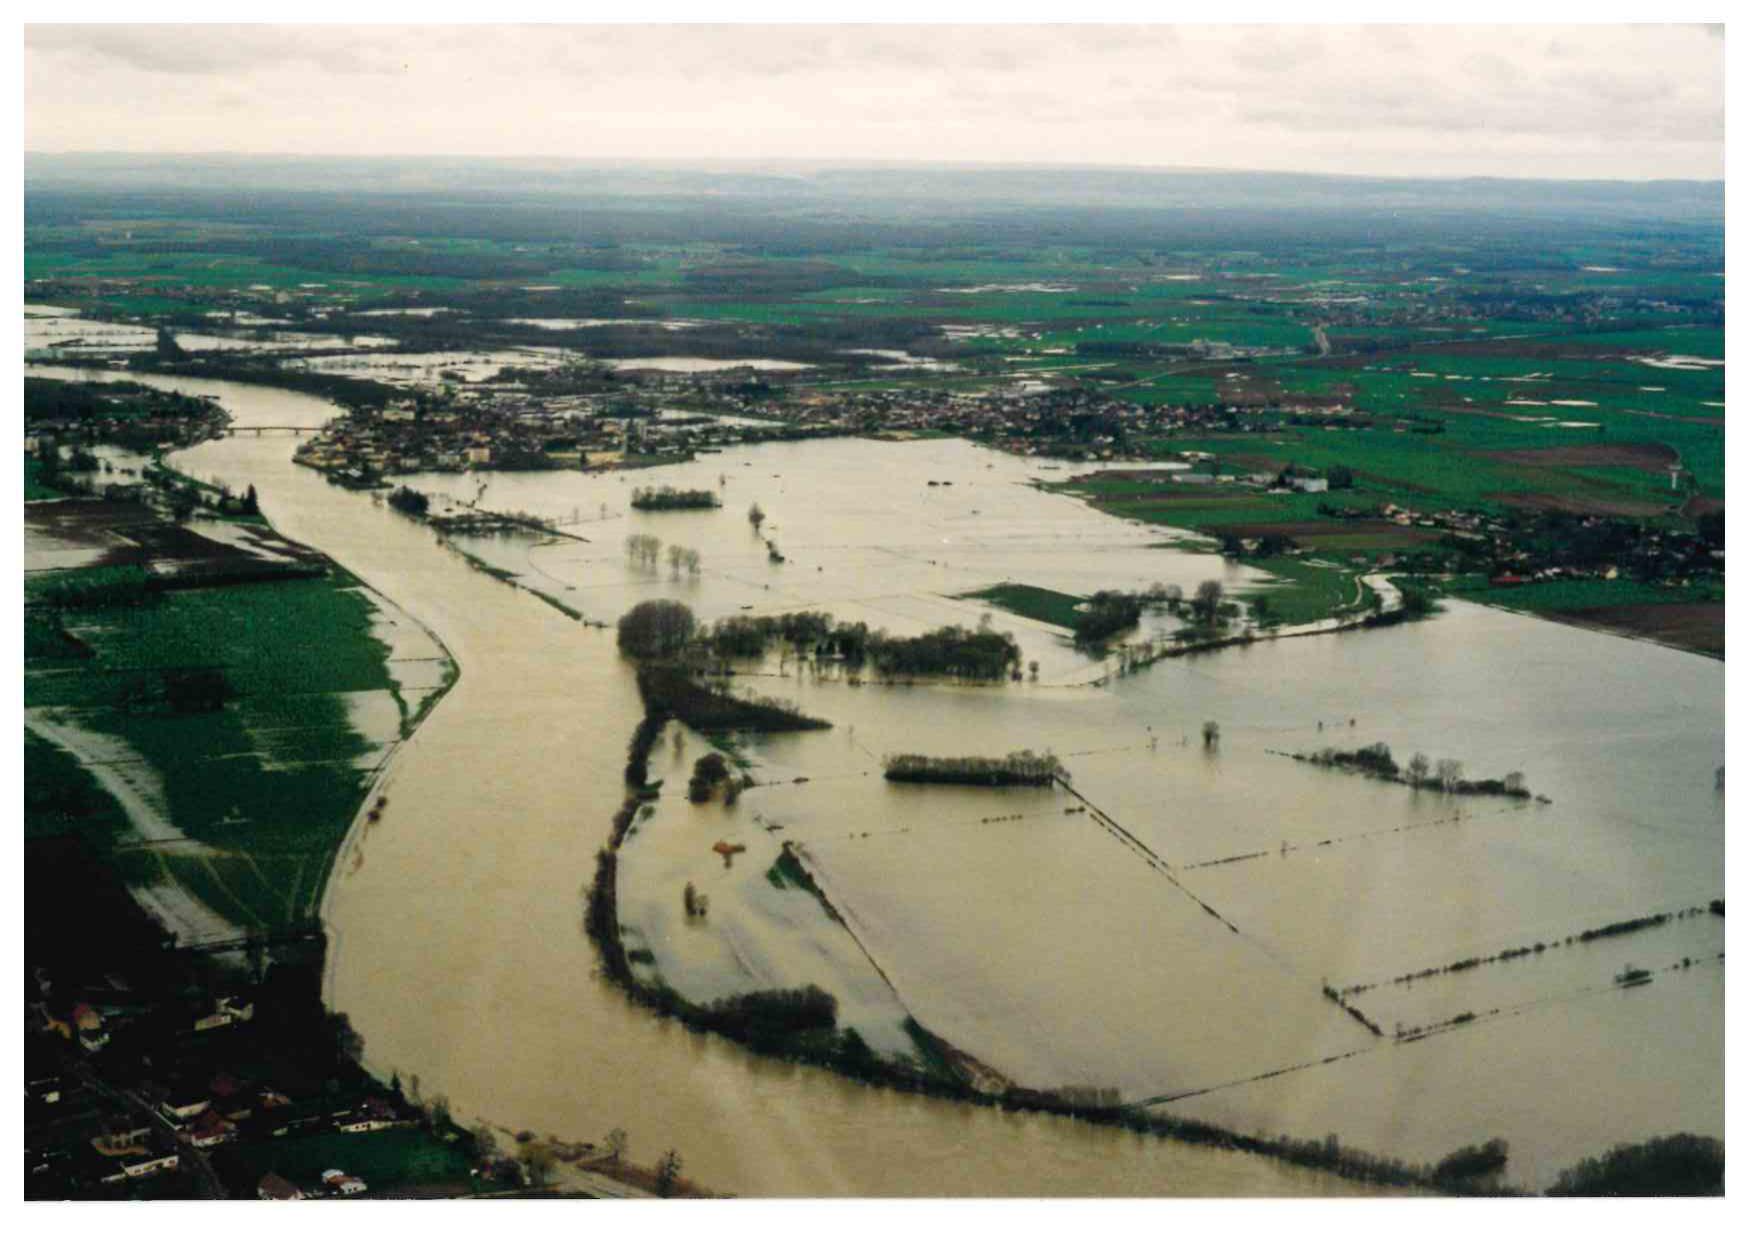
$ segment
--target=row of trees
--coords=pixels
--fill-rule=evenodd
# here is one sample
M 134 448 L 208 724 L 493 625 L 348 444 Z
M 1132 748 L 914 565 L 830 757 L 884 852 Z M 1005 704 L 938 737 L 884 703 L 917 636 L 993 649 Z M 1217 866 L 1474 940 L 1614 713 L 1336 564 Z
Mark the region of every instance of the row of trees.
M 627 556 L 630 561 L 643 567 L 653 569 L 659 561 L 662 540 L 652 535 L 640 533 L 628 535 L 625 542 Z
M 951 625 L 911 638 L 892 637 L 861 622 L 838 624 L 825 612 L 799 612 L 759 617 L 735 616 L 723 618 L 701 632 L 690 608 L 675 600 L 649 600 L 634 607 L 619 620 L 620 651 L 640 659 L 676 659 L 685 656 L 726 658 L 759 658 L 773 641 L 780 640 L 817 658 L 837 657 L 852 668 L 871 663 L 882 675 L 939 675 L 980 682 L 1019 677 L 1023 654 L 1011 634 L 995 632 L 986 626 L 973 630 Z M 649 536 L 633 535 L 627 544 L 645 538 Z
M 890 638 L 879 632 L 868 638 L 867 653 L 877 670 L 885 675 L 937 675 L 975 681 L 996 681 L 1019 676 L 1023 653 L 1010 634 L 983 628 L 974 631 L 951 624 L 913 638 Z
M 627 535 L 625 546 L 628 561 L 645 569 L 654 569 L 661 559 L 663 546 L 662 540 L 654 535 L 642 533 Z M 669 544 L 665 550 L 672 578 L 678 579 L 683 570 L 690 577 L 697 577 L 701 570 L 701 558 L 697 550 L 676 544 Z
M 630 506 L 638 510 L 654 511 L 694 509 L 713 509 L 721 506 L 721 502 L 713 491 L 699 489 L 676 489 L 670 485 L 652 488 L 634 488 Z
M 1501 779 L 1465 780 L 1463 762 L 1447 758 L 1434 761 L 1422 752 L 1415 752 L 1405 766 L 1398 764 L 1387 744 L 1380 742 L 1356 750 L 1344 751 L 1328 747 L 1311 754 L 1294 755 L 1302 760 L 1318 765 L 1358 771 L 1374 777 L 1407 784 L 1415 788 L 1429 788 L 1458 793 L 1487 793 L 1517 797 L 1530 796 L 1522 771 L 1512 771 Z
M 952 757 L 936 757 L 914 754 L 890 755 L 884 762 L 885 779 L 896 782 L 942 783 L 998 786 L 1017 785 L 1046 785 L 1067 773 L 1060 761 L 1048 751 L 1041 755 L 1023 749 L 999 758 L 970 756 Z

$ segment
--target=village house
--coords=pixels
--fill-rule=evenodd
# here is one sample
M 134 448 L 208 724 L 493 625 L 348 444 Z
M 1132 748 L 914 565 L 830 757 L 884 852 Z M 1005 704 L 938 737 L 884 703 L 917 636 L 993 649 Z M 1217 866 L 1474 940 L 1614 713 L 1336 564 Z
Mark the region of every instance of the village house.
M 260 1200 L 304 1200 L 305 1194 L 289 1181 L 276 1173 L 270 1172 L 259 1181 L 256 1194 Z
M 350 1133 L 363 1133 L 379 1131 L 403 1125 L 407 1122 L 400 1119 L 389 1104 L 378 1098 L 369 1098 L 356 1110 L 336 1124 L 338 1131 Z
M 321 1179 L 324 1186 L 337 1195 L 346 1196 L 354 1196 L 367 1192 L 368 1185 L 364 1180 L 338 1169 L 332 1169 L 323 1172 Z
M 209 1108 L 210 1102 L 206 1094 L 190 1086 L 183 1089 L 169 1091 L 160 1106 L 160 1112 L 180 1129 L 184 1127 L 184 1122 L 193 1118 Z
M 143 1156 L 135 1156 L 122 1162 L 118 1170 L 101 1178 L 103 1183 L 114 1183 L 153 1176 L 177 1168 L 180 1162 L 180 1155 L 176 1153 L 160 1154 L 149 1153 Z

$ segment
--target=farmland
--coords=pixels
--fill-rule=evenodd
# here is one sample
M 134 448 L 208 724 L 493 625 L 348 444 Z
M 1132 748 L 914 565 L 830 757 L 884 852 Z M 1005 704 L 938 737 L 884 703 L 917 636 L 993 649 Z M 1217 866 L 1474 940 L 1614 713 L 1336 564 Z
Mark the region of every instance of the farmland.
M 27 786 L 43 813 L 101 842 L 136 889 L 176 889 L 195 901 L 179 930 L 186 935 L 220 934 L 220 926 L 276 928 L 301 925 L 314 913 L 332 856 L 357 809 L 373 766 L 426 706 L 426 693 L 400 686 L 379 629 L 378 603 L 340 570 L 293 578 L 240 549 L 207 544 L 233 584 L 163 590 L 137 567 L 91 567 L 35 572 L 26 585 L 33 641 L 26 654 Z
M 662 1012 L 772 1050 L 757 1011 L 797 1016 L 802 1057 L 866 1077 L 876 1061 L 999 1106 L 1092 1107 L 1101 1117 L 1341 1140 L 1421 1166 L 1496 1135 L 1511 1139 L 1513 1181 L 1536 1186 L 1637 1123 L 1721 1133 L 1722 671 L 1722 621 L 1723 408 L 1721 234 L 1711 218 L 1438 213 L 1018 207 L 1000 212 L 799 199 L 766 188 L 710 201 L 375 200 L 357 196 L 34 194 L 27 211 L 33 361 L 103 361 L 156 386 L 223 377 L 255 422 L 172 458 L 193 477 L 260 484 L 309 537 L 455 632 L 484 673 L 396 763 L 395 809 L 331 877 L 347 939 L 335 976 L 383 1068 L 426 1064 L 473 1107 L 509 1104 L 583 1132 L 599 1094 L 696 1119 L 684 1070 L 595 1082 L 581 1102 L 504 1063 L 508 1043 L 548 1074 L 583 1038 L 668 1055 L 587 972 L 604 959 Z M 30 830 L 72 822 L 134 887 L 246 928 L 308 919 L 372 774 L 448 681 L 440 650 L 413 655 L 392 635 L 417 627 L 343 571 L 165 590 L 159 571 L 202 537 L 255 557 L 276 549 L 205 514 L 158 537 L 117 508 L 95 532 L 42 516 L 61 563 L 32 572 L 26 634 Z M 983 672 L 931 657 L 868 667 L 816 634 L 710 654 L 705 692 L 677 668 L 633 670 L 600 629 L 656 599 L 753 630 L 805 612 L 890 651 L 946 635 L 999 653 Z M 1387 747 L 1450 764 L 1439 786 L 1361 779 L 1290 755 Z M 1036 785 L 970 787 L 882 778 L 882 770 L 1006 754 L 1037 763 Z M 269 412 L 274 378 L 320 387 L 345 407 L 324 429 Z M 1457 797 L 1463 772 L 1525 776 L 1540 798 Z M 1125 626 L 1108 646 L 1069 635 L 1102 594 Z M 1182 600 L 1209 586 L 1204 644 L 1155 588 Z M 439 545 L 408 510 L 413 492 L 454 524 Z M 602 956 L 578 933 L 578 886 L 589 887 Z M 747 722 L 773 710 L 831 726 L 768 732 Z M 734 774 L 681 793 L 702 754 Z M 1582 1026 L 1594 1056 L 1575 1060 L 1566 1023 Z

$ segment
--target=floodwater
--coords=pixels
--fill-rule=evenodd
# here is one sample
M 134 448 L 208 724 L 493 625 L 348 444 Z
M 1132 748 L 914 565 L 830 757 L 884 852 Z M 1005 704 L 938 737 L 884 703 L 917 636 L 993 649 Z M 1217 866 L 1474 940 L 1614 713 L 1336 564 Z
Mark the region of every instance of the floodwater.
M 1420 1161 L 1496 1135 L 1512 1142 L 1511 1179 L 1532 1185 L 1613 1143 L 1682 1129 L 1722 1136 L 1723 921 L 1708 914 L 1592 945 L 1562 940 L 1615 921 L 1700 906 L 1723 893 L 1722 665 L 1692 655 L 1455 603 L 1437 620 L 1380 631 L 1296 639 L 1171 661 L 1101 689 L 1084 686 L 1089 662 L 1046 627 L 994 613 L 1041 665 L 1039 683 L 975 689 L 853 687 L 838 673 L 780 663 L 752 683 L 838 725 L 748 745 L 759 785 L 707 821 L 667 805 L 642 831 L 692 831 L 691 844 L 662 837 L 647 889 L 630 865 L 625 909 L 676 899 L 677 855 L 720 868 L 713 841 L 755 841 L 780 821 L 907 1009 L 932 1030 L 1027 1086 L 1090 1085 L 1242 1130 L 1320 1137 Z M 289 464 L 284 440 L 228 438 L 179 455 L 178 466 L 259 493 L 283 532 L 326 550 L 438 632 L 460 661 L 462 681 L 389 768 L 390 811 L 343 852 L 327 912 L 336 935 L 330 998 L 364 1032 L 368 1059 L 497 1122 L 586 1139 L 623 1124 L 644 1157 L 674 1145 L 706 1184 L 742 1193 L 1309 1192 L 1317 1182 L 1262 1163 L 887 1094 L 762 1060 L 647 1017 L 598 980 L 580 927 L 581 893 L 619 797 L 623 746 L 641 709 L 609 637 L 469 570 L 420 527 Z M 985 604 L 950 597 L 1004 578 L 1075 592 L 1244 572 L 1024 484 L 1041 466 L 954 443 L 821 442 L 754 446 L 639 475 L 490 474 L 482 507 L 544 515 L 573 538 L 472 540 L 469 547 L 593 618 L 610 620 L 641 597 L 680 597 L 703 617 L 814 606 L 903 632 L 977 620 Z M 1440 796 L 1296 763 L 1282 753 L 1376 743 L 1461 761 L 1471 779 L 1519 771 L 1548 804 Z M 879 757 L 1049 748 L 1067 763 L 1074 792 L 888 786 Z M 767 935 L 751 899 L 712 907 L 708 935 L 759 947 L 748 975 L 801 985 L 800 948 Z M 328 406 L 270 389 L 179 383 L 222 399 L 244 425 L 320 420 Z M 626 507 L 631 485 L 721 486 L 723 509 L 639 514 Z M 622 542 L 635 531 L 700 550 L 697 580 L 627 564 Z M 673 981 L 723 944 L 689 950 L 653 915 L 637 930 Z M 1398 987 L 1392 978 L 1541 941 L 1561 944 L 1542 955 Z M 1386 1031 L 1377 1037 L 1322 996 L 1322 985 L 1371 987 L 1352 1000 Z M 432 475 L 413 484 L 472 500 L 481 478 Z M 1610 980 L 1627 963 L 1655 970 L 1653 985 L 1619 991 Z M 1466 1014 L 1476 1018 L 1415 1042 L 1387 1035 Z M 755 499 L 769 515 L 761 539 L 743 515 Z M 1219 747 L 1201 748 L 1203 720 L 1221 724 Z
M 772 359 L 749 358 L 721 359 L 686 356 L 653 356 L 627 359 L 599 359 L 620 370 L 648 370 L 681 373 L 702 373 L 741 368 L 768 371 L 797 371 L 811 368 L 811 364 Z
M 823 978 L 819 941 L 769 948 L 792 913 L 748 879 L 720 873 L 715 841 L 746 845 L 744 864 L 762 873 L 782 839 L 802 845 L 835 904 L 912 1016 L 1000 1072 L 1032 1087 L 1097 1086 L 1237 1127 L 1322 1136 L 1422 1161 L 1498 1134 L 1514 1144 L 1513 1176 L 1540 1185 L 1578 1158 L 1649 1131 L 1721 1131 L 1721 918 L 1587 944 L 1400 987 L 1378 983 L 1644 916 L 1692 908 L 1722 894 L 1722 677 L 1715 661 L 1454 602 L 1433 623 L 1280 642 L 1167 662 L 1101 690 L 1084 686 L 1101 667 L 1045 626 L 994 612 L 1041 668 L 1038 682 L 992 688 L 852 688 L 837 669 L 771 661 L 746 684 L 836 723 L 833 731 L 747 741 L 759 785 L 731 809 L 664 805 L 629 847 L 622 907 L 659 976 L 705 1000 L 727 985 L 800 985 Z M 906 634 L 944 623 L 976 624 L 988 604 L 954 596 L 1004 578 L 1075 593 L 1161 580 L 1184 585 L 1239 569 L 1025 484 L 1051 470 L 965 445 L 830 441 L 742 448 L 640 475 L 521 474 L 490 479 L 481 505 L 540 515 L 574 537 L 467 539 L 467 549 L 592 618 L 609 621 L 643 597 L 680 597 L 702 617 L 816 608 Z M 1050 747 L 1067 762 L 1075 790 L 1174 869 L 1175 886 L 1060 792 L 894 788 L 880 777 L 880 757 L 898 751 L 995 754 Z M 1548 803 L 1442 796 L 1293 762 L 1290 753 L 1378 743 L 1461 762 L 1471 779 L 1519 772 Z M 638 513 L 625 506 L 631 484 L 719 488 L 724 507 L 710 512 Z M 700 579 L 627 564 L 622 540 L 635 531 L 700 551 Z M 1654 1079 L 1673 1058 L 1683 1065 L 1629 1113 L 1594 1075 L 1600 1067 Z M 1686 958 L 1702 965 L 1657 979 L 1657 1018 L 1647 1027 L 1645 992 L 1610 988 L 1626 964 L 1663 969 Z M 714 893 L 708 928 L 674 922 L 683 882 Z M 1378 1037 L 1322 996 L 1324 985 L 1373 987 L 1353 1002 L 1385 1031 Z M 429 474 L 412 485 L 471 499 L 478 480 Z M 1398 1043 L 1390 1036 L 1468 1014 L 1478 1019 L 1434 1038 Z M 1489 1046 L 1491 1089 L 1465 1088 L 1476 1046 Z M 1575 1056 L 1565 1031 L 1583 1020 L 1600 1055 Z M 769 514 L 760 538 L 744 519 L 752 501 Z M 1201 724 L 1222 725 L 1218 751 L 1202 750 Z M 1434 1075 L 1439 1096 L 1403 1108 Z M 1540 1098 L 1543 1115 L 1529 1124 L 1525 1096 Z M 735 953 L 758 941 L 756 970 Z M 1366 1090 L 1336 1086 L 1363 1073 Z
M 622 1125 L 639 1161 L 677 1148 L 689 1174 L 714 1189 L 748 1195 L 1317 1195 L 1354 1191 L 1353 1185 L 1258 1158 L 1183 1146 L 1047 1117 L 1013 1115 L 863 1087 L 820 1071 L 767 1060 L 647 1014 L 595 975 L 595 953 L 581 931 L 582 895 L 622 795 L 623 746 L 642 709 L 609 634 L 574 623 L 525 592 L 508 590 L 442 549 L 425 529 L 290 462 L 287 438 L 239 436 L 177 454 L 176 466 L 199 476 L 258 488 L 264 513 L 288 536 L 321 548 L 434 630 L 460 662 L 461 680 L 389 766 L 380 790 L 391 800 L 380 823 L 360 824 L 338 860 L 325 914 L 333 936 L 328 998 L 361 1032 L 373 1068 L 419 1075 L 425 1095 L 446 1094 L 458 1115 L 575 1139 L 595 1139 Z M 246 385 L 131 376 L 139 381 L 218 397 L 241 425 L 318 425 L 337 411 L 308 396 Z
M 158 333 L 151 327 L 84 318 L 78 311 L 37 304 L 25 317 L 25 352 L 78 357 L 107 355 L 153 349 Z M 242 314 L 229 319 L 234 325 L 251 327 L 245 334 L 222 334 L 181 331 L 174 334 L 178 345 L 191 352 L 240 351 L 264 353 L 392 347 L 397 341 L 389 337 L 363 335 L 351 337 L 298 331 L 270 330 L 263 326 L 276 321 Z
M 401 480 L 418 490 L 496 511 L 529 513 L 571 536 L 557 540 L 502 537 L 456 539 L 458 545 L 595 620 L 611 623 L 639 600 L 680 597 L 705 621 L 731 614 L 816 609 L 903 635 L 949 624 L 975 627 L 986 612 L 998 630 L 1012 630 L 1029 661 L 1039 660 L 1041 684 L 1090 679 L 1101 665 L 1071 645 L 1060 631 L 960 595 L 1007 579 L 1078 595 L 1119 585 L 1178 584 L 1188 596 L 1202 579 L 1219 578 L 1230 592 L 1268 579 L 1213 554 L 1161 546 L 1165 530 L 1103 516 L 1073 498 L 1040 492 L 1031 483 L 1066 476 L 1059 462 L 1024 460 L 954 441 L 892 443 L 843 439 L 732 448 L 682 465 L 625 473 L 415 474 Z M 700 552 L 702 576 L 675 580 L 665 567 L 643 569 L 627 561 L 624 538 L 637 532 Z M 723 507 L 708 511 L 640 512 L 629 507 L 633 488 L 657 485 L 717 491 Z M 754 502 L 767 516 L 759 532 L 746 519 Z M 1169 629 L 1168 617 L 1148 617 L 1148 629 Z M 770 543 L 786 558 L 780 565 L 770 561 Z

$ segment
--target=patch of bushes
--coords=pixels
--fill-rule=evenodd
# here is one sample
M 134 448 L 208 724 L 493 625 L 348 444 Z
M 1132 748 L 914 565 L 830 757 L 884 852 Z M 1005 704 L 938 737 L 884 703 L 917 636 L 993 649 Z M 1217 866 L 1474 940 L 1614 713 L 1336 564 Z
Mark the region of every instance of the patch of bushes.
M 1017 673 L 1021 660 L 1021 649 L 1010 635 L 986 630 L 969 630 L 959 626 L 946 626 L 913 638 L 891 638 L 879 633 L 869 636 L 867 647 L 868 657 L 882 675 L 935 675 L 975 681 L 998 681 Z
M 693 772 L 688 785 L 688 799 L 696 805 L 710 801 L 718 786 L 728 779 L 730 774 L 727 762 L 720 753 L 711 752 L 702 756 L 695 762 Z
M 620 651 L 629 656 L 642 659 L 668 658 L 680 654 L 692 639 L 697 627 L 693 614 L 689 608 L 676 600 L 657 599 L 640 602 L 618 620 L 617 639 Z
M 1011 753 L 1001 758 L 970 757 L 935 757 L 913 754 L 901 754 L 888 757 L 885 762 L 885 779 L 895 782 L 957 784 L 986 786 L 1047 785 L 1065 773 L 1060 761 L 1048 753 L 1041 755 L 1026 750 Z
M 422 519 L 428 513 L 430 504 L 429 497 L 423 493 L 412 488 L 402 485 L 394 489 L 389 495 L 387 501 L 391 507 L 407 515 Z
M 1652 1139 L 1642 1143 L 1617 1145 L 1602 1157 L 1585 1159 L 1560 1173 L 1548 1196 L 1721 1196 L 1724 1191 L 1724 1144 L 1717 1139 L 1682 1133 Z
M 831 728 L 831 723 L 802 714 L 793 704 L 769 698 L 742 698 L 706 687 L 681 668 L 649 664 L 638 668 L 637 682 L 648 712 L 673 717 L 700 731 L 728 731 L 777 732 Z
M 1091 596 L 1075 614 L 1073 624 L 1076 645 L 1099 645 L 1108 638 L 1132 628 L 1139 622 L 1143 601 L 1136 595 L 1115 591 L 1099 591 Z
M 682 490 L 669 486 L 650 488 L 635 488 L 630 503 L 633 509 L 655 511 L 697 509 L 713 509 L 721 506 L 720 500 L 713 492 L 706 490 Z

